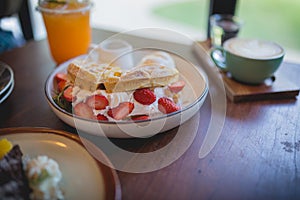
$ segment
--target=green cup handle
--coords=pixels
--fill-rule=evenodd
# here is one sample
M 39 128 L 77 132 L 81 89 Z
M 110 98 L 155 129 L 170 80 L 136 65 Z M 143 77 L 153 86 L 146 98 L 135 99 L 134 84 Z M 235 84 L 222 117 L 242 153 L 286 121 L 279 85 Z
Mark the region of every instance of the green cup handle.
M 212 49 L 210 53 L 210 56 L 212 60 L 218 68 L 225 72 L 228 71 L 226 66 L 225 55 L 224 57 L 225 52 L 223 48 L 221 47 L 216 47 Z

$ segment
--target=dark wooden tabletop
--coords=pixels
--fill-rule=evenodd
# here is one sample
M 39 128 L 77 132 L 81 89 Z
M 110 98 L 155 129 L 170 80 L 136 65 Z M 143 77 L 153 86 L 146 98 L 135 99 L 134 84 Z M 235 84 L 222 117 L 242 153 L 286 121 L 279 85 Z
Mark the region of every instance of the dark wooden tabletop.
M 219 140 L 210 153 L 203 158 L 199 158 L 199 150 L 202 145 L 212 118 L 212 93 L 219 88 L 211 86 L 210 93 L 197 115 L 184 124 L 188 130 L 196 126 L 196 133 L 191 144 L 180 158 L 161 169 L 145 173 L 131 173 L 117 170 L 121 185 L 123 199 L 300 199 L 300 104 L 298 99 L 270 100 L 239 103 L 225 102 L 226 107 L 225 120 Z M 13 68 L 15 75 L 15 87 L 9 98 L 0 105 L 0 128 L 15 127 L 45 127 L 63 130 L 76 134 L 76 130 L 62 122 L 51 110 L 47 103 L 44 92 L 44 86 L 46 78 L 56 67 L 50 56 L 46 40 L 29 42 L 23 47 L 1 54 L 0 60 Z M 170 143 L 177 133 L 178 127 L 167 132 L 145 139 L 110 139 L 113 143 L 127 150 L 134 152 L 152 152 L 161 148 Z M 165 49 L 174 50 L 197 64 L 197 60 L 193 55 L 191 46 L 127 36 L 128 42 L 140 45 L 160 45 Z M 299 78 L 300 74 L 300 64 L 283 63 L 278 73 L 284 74 L 291 81 L 300 86 Z M 110 36 L 111 32 L 98 30 L 93 33 L 93 42 L 100 42 Z M 177 142 L 174 149 L 178 150 L 186 148 L 186 142 Z M 108 152 L 113 159 L 118 158 L 118 153 Z M 93 141 L 99 139 L 95 136 L 85 135 Z M 148 165 L 153 160 L 145 160 L 144 164 Z M 163 161 L 170 154 L 159 157 Z M 185 136 L 189 138 L 191 133 L 187 131 Z

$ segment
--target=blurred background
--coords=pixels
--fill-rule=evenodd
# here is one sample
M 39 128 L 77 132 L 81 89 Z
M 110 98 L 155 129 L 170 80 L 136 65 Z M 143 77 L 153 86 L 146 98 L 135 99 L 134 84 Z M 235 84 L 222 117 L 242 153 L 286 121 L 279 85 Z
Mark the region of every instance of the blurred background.
M 195 40 L 205 40 L 207 32 L 207 25 L 209 5 L 209 0 L 111 0 L 107 1 L 99 0 L 94 0 L 94 6 L 91 16 L 91 25 L 95 28 L 102 28 L 114 31 L 129 31 L 135 29 L 154 27 L 157 28 L 167 28 L 188 36 Z M 280 44 L 287 50 L 286 61 L 300 62 L 300 17 L 299 17 L 300 0 L 239 0 L 236 9 L 236 15 L 240 16 L 244 21 L 244 25 L 239 36 L 271 40 Z M 40 40 L 46 38 L 46 34 L 43 22 L 40 14 L 35 9 L 38 0 L 29 0 L 34 33 L 34 40 Z M 3 18 L 0 22 L 0 26 L 2 30 L 11 30 L 16 38 L 18 38 L 19 43 L 22 44 L 22 32 L 19 25 L 19 19 L 15 16 Z M 162 35 L 157 39 L 175 41 L 172 37 Z M 153 37 L 150 35 L 145 35 L 145 37 Z M 175 42 L 184 42 L 177 40 Z

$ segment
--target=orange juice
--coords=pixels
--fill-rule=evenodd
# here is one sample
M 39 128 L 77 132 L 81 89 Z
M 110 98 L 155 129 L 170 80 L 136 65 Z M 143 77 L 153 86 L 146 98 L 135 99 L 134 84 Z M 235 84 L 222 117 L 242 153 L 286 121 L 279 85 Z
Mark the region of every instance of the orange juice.
M 52 56 L 58 65 L 59 64 L 71 58 L 87 53 L 88 48 L 91 41 L 91 31 L 89 21 L 91 4 L 74 3 L 70 3 L 61 4 L 57 3 L 44 3 L 39 9 L 42 13 L 45 25 L 47 31 L 48 41 Z

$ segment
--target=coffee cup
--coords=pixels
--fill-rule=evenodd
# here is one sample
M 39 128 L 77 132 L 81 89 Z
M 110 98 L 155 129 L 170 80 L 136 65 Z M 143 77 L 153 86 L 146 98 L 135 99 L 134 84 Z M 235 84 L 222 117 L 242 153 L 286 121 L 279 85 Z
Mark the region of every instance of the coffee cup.
M 263 83 L 266 79 L 274 77 L 274 74 L 279 67 L 283 60 L 285 53 L 284 49 L 278 44 L 273 42 L 255 39 L 248 39 L 235 37 L 228 40 L 224 43 L 223 47 L 217 47 L 212 49 L 210 54 L 212 59 L 218 68 L 222 70 L 230 73 L 232 78 L 240 82 L 250 84 L 259 84 Z

